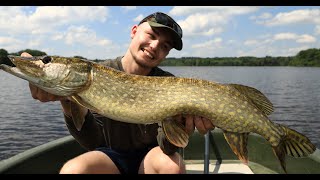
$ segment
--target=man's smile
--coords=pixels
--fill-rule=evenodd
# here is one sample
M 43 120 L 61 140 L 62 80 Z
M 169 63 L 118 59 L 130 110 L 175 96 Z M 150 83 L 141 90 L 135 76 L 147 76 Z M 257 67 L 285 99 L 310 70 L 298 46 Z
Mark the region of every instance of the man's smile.
M 143 48 L 141 49 L 149 58 L 154 59 L 154 55 L 150 52 L 147 50 Z

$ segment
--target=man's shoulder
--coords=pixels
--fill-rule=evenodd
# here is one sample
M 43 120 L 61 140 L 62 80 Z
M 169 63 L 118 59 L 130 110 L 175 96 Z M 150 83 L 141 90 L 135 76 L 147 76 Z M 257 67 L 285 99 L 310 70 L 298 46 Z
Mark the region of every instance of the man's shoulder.
M 114 59 L 106 59 L 100 62 L 101 64 L 106 66 L 118 69 L 120 69 L 119 64 L 121 61 L 121 57 L 118 57 Z
M 106 64 L 104 65 L 111 64 L 120 60 L 121 60 L 121 57 L 117 57 L 113 59 L 105 59 L 99 62 L 102 64 Z

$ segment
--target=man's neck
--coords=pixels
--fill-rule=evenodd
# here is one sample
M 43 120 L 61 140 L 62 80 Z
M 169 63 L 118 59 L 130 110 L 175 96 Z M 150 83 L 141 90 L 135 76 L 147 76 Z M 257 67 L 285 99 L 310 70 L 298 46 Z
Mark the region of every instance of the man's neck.
M 148 75 L 151 71 L 153 69 L 149 68 L 143 67 L 138 64 L 137 64 L 135 60 L 130 59 L 128 58 L 133 58 L 133 57 L 125 55 L 121 60 L 122 65 L 125 72 L 129 74 L 144 75 Z

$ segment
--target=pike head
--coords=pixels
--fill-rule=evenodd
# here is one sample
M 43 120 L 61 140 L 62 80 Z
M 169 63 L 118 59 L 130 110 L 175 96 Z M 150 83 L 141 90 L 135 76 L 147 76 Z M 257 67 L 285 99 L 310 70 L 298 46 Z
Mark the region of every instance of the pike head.
M 13 56 L 8 56 L 8 57 L 14 65 L 4 64 L 0 64 L 0 68 L 9 73 L 18 77 L 26 80 L 44 90 L 53 94 L 61 96 L 69 96 L 73 94 L 81 91 L 90 85 L 92 79 L 91 74 L 92 66 L 89 61 L 82 60 L 78 58 L 68 58 L 56 56 L 27 57 Z

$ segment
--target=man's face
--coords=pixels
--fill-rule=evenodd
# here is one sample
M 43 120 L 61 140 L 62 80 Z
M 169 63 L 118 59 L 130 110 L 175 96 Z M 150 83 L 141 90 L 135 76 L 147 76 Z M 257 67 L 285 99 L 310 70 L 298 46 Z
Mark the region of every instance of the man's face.
M 131 31 L 131 35 L 132 41 L 130 45 L 130 51 L 133 57 L 138 64 L 144 67 L 152 68 L 159 65 L 164 58 L 168 55 L 170 50 L 172 49 L 173 45 L 172 39 L 169 31 L 165 28 L 152 28 L 146 21 L 138 26 L 133 26 Z

